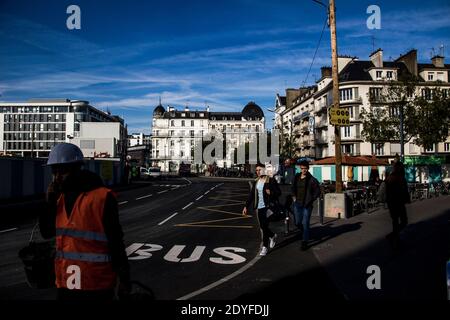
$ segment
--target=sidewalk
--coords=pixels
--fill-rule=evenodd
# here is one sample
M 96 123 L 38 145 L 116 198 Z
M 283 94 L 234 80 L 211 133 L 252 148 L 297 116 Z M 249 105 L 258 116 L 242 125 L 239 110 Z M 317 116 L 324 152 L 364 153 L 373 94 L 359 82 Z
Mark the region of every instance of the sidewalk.
M 446 262 L 450 257 L 450 195 L 426 200 L 417 201 L 407 206 L 409 224 L 402 236 L 404 244 L 402 250 L 394 251 L 384 237 L 392 230 L 390 217 L 388 211 L 381 209 L 370 214 L 364 213 L 348 219 L 325 219 L 325 224 L 321 226 L 316 215 L 311 218 L 311 249 L 301 252 L 296 230 L 285 236 L 283 223 L 273 223 L 271 227 L 279 236 L 277 246 L 245 272 L 194 299 L 245 299 L 270 301 L 284 299 L 301 301 L 301 299 L 312 300 L 375 300 L 396 299 L 407 300 L 424 299 L 447 300 L 446 271 Z M 379 265 L 381 272 L 381 290 L 368 290 L 366 283 L 370 275 L 366 271 L 370 265 Z

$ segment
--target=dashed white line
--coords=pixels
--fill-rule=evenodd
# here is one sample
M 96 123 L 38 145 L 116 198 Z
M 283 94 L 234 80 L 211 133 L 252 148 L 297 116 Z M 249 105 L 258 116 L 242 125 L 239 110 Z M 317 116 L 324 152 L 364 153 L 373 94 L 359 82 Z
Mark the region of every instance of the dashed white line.
M 177 212 L 176 212 L 170 216 L 158 224 L 158 225 L 162 225 L 163 224 L 172 218 L 179 213 Z
M 204 195 L 208 194 L 210 191 L 209 190 L 205 192 Z
M 150 195 L 146 195 L 141 197 L 136 198 L 136 200 L 139 200 L 153 196 L 153 194 L 148 194 Z
M 127 203 L 130 201 L 121 201 L 123 202 L 119 202 L 118 205 L 122 205 Z
M 11 229 L 7 229 L 0 231 L 0 233 L 4 233 L 16 230 L 19 228 L 9 228 Z
M 199 200 L 204 196 L 202 195 L 197 198 L 196 199 L 197 202 Z
M 184 210 L 193 204 L 193 202 L 190 202 L 189 204 L 182 208 L 182 210 Z
M 169 190 L 165 190 L 158 192 L 158 194 L 161 194 L 167 192 Z

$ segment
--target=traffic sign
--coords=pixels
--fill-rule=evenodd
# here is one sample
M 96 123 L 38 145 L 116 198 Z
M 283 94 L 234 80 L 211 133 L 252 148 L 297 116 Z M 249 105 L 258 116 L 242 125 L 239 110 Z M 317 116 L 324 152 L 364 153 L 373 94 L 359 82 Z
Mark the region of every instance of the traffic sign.
M 332 125 L 345 126 L 351 125 L 350 124 L 350 114 L 347 108 L 336 108 L 334 107 L 329 109 L 330 122 Z

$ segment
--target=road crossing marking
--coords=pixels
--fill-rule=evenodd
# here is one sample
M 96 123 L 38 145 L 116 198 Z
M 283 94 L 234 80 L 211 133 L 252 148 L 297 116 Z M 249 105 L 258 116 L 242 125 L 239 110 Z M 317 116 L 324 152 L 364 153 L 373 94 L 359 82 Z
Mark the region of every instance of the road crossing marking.
M 161 194 L 166 192 L 170 190 L 164 190 L 157 193 L 160 194 Z
M 197 202 L 199 200 L 204 196 L 202 195 L 197 198 L 196 199 Z
M 208 194 L 210 191 L 209 190 L 205 192 L 204 195 Z
M 178 212 L 176 212 L 170 216 L 158 224 L 158 225 L 162 225 L 163 224 L 178 214 Z
M 193 202 L 190 202 L 189 204 L 182 208 L 182 210 L 184 210 L 193 204 Z
M 141 197 L 136 198 L 136 200 L 139 200 L 153 196 L 153 194 L 148 194 L 150 195 L 146 195 Z
M 118 205 L 122 205 L 128 203 L 128 201 L 121 201 L 123 202 L 119 202 Z

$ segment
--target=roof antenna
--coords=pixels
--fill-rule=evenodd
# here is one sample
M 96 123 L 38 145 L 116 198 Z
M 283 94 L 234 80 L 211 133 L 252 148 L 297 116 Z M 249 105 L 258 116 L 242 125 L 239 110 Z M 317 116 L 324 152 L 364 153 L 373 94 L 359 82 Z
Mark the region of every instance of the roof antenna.
M 161 94 L 159 97 L 159 105 L 161 105 Z
M 430 54 L 431 55 L 430 58 L 433 58 L 435 55 L 435 48 L 433 47 L 431 48 L 429 49 L 431 49 Z
M 440 54 L 442 57 L 446 57 L 444 55 L 445 53 L 444 48 L 444 44 L 442 44 L 441 43 L 440 48 L 439 52 L 440 50 Z

